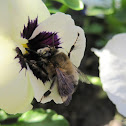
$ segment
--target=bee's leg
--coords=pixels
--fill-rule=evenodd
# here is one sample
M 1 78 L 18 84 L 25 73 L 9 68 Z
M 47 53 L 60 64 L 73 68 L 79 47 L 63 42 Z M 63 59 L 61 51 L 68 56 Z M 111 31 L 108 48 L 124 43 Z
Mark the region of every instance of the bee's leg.
M 51 93 L 51 91 L 49 90 L 45 92 L 43 96 L 46 97 L 50 95 Z
M 47 64 L 45 62 L 41 61 L 37 61 L 37 64 L 48 77 L 48 73 L 46 69 Z
M 68 54 L 69 59 L 70 57 L 70 55 L 73 50 L 75 47 L 75 45 L 77 41 L 80 34 L 78 32 L 77 38 L 73 45 L 72 45 Z
M 28 48 L 25 48 L 25 50 L 31 54 L 33 54 L 37 56 L 38 56 L 37 52 Z
M 51 84 L 50 89 L 51 91 L 54 86 L 56 78 L 56 76 L 54 76 L 53 79 L 52 83 Z
M 46 91 L 40 100 L 40 102 L 41 102 L 43 98 L 48 97 L 51 93 L 51 91 L 54 86 L 56 78 L 56 75 L 55 77 L 54 75 L 53 80 L 50 86 L 50 89 Z
M 43 99 L 43 98 L 48 97 L 51 93 L 50 89 L 49 91 L 48 89 L 41 98 L 40 100 L 40 104 L 41 102 Z
M 38 62 L 34 60 L 28 60 L 27 62 L 29 67 L 32 71 L 35 77 L 36 76 L 38 78 L 44 83 L 47 81 L 49 81 L 48 73 L 45 68 L 42 67 L 44 66 L 40 66 L 36 63 Z

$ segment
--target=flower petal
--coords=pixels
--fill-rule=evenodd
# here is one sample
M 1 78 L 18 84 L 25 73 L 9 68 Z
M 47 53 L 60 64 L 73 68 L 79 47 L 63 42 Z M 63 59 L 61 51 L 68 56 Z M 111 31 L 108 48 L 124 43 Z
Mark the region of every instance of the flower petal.
M 44 84 L 43 84 L 41 80 L 36 78 L 31 71 L 30 73 L 29 71 L 29 74 L 30 80 L 34 90 L 34 94 L 36 94 L 34 96 L 38 102 L 44 103 L 48 102 L 52 100 L 54 100 L 54 102 L 58 104 L 59 103 L 63 103 L 60 96 L 58 92 L 57 85 L 57 84 L 56 82 L 52 90 L 50 95 L 47 97 L 43 97 L 44 93 L 46 93 L 50 88 L 51 82 L 49 82 L 49 81 Z M 30 71 L 30 69 L 28 70 Z
M 7 31 L 8 31 L 9 36 L 11 36 L 13 40 L 17 42 L 21 42 L 20 38 L 20 33 L 23 29 L 25 23 L 26 25 L 28 21 L 28 17 L 32 20 L 33 20 L 38 17 L 38 22 L 40 22 L 44 20 L 50 16 L 50 14 L 48 10 L 42 1 L 43 0 L 15 0 L 6 0 L 3 2 L 4 1 L 0 1 L 0 5 L 1 11 L 0 15 L 2 19 L 2 21 L 0 21 L 0 23 L 3 22 L 0 25 L 1 28 L 6 30 Z M 5 25 L 8 24 L 7 26 Z
M 116 106 L 119 112 L 125 116 L 126 116 L 126 107 L 123 106 L 126 106 L 126 71 L 126 58 L 125 54 L 126 50 L 125 51 L 126 43 L 126 34 L 119 34 L 115 36 L 107 43 L 107 45 L 101 50 L 103 51 L 95 51 L 97 55 L 98 53 L 99 58 L 99 62 L 100 66 L 99 65 L 100 76 L 103 86 L 104 91 L 106 91 L 109 97 Z
M 30 110 L 32 107 L 31 102 L 33 98 L 33 91 L 31 85 L 30 86 L 29 76 L 25 69 L 24 68 L 21 72 L 21 67 L 19 63 L 18 64 L 19 60 L 18 59 L 14 59 L 16 55 L 16 54 L 15 50 L 14 52 L 15 46 L 12 40 L 10 40 L 2 36 L 0 36 L 0 55 L 1 53 L 0 62 L 0 108 L 4 110 L 8 113 L 11 114 L 22 113 L 22 112 Z
M 86 40 L 83 29 L 77 26 L 75 28 L 77 33 L 79 33 L 79 37 L 75 45 L 75 47 L 73 51 L 71 53 L 71 57 L 70 58 L 72 62 L 75 66 L 79 67 L 79 66 L 84 55 L 84 53 L 86 45 Z
M 125 51 L 126 53 L 126 33 L 120 33 L 122 34 L 118 34 L 113 37 L 107 44 L 105 47 L 106 49 L 111 51 L 112 54 L 124 59 L 125 57 L 126 59 Z
M 48 19 L 44 21 L 37 27 L 33 33 L 33 34 L 30 39 L 36 38 L 34 37 L 36 36 L 41 32 L 53 32 L 57 33 L 58 37 L 59 38 L 60 38 L 61 43 L 61 47 L 62 47 L 61 51 L 67 54 L 70 50 L 70 49 L 75 42 L 76 42 L 75 47 L 71 54 L 72 56 L 71 55 L 71 60 L 73 63 L 74 64 L 78 67 L 80 64 L 82 58 L 84 54 L 85 47 L 86 41 L 85 36 L 83 30 L 79 27 L 75 26 L 74 21 L 71 17 L 72 16 L 61 13 L 58 13 L 51 15 Z M 78 38 L 78 34 L 79 32 L 79 36 Z M 76 41 L 77 39 L 77 43 Z
M 5 0 L 3 1 L 1 0 L 0 3 L 0 18 L 1 16 L 0 23 L 0 34 L 3 34 L 1 33 L 5 34 L 9 34 L 9 33 L 10 29 L 9 31 L 10 27 L 9 20 L 10 20 L 9 15 L 9 9 L 8 4 L 7 4 L 9 0 Z
M 124 100 L 119 97 L 115 95 L 111 94 L 108 92 L 107 94 L 110 99 L 112 99 L 113 103 L 116 104 L 116 107 L 119 112 L 120 113 L 124 116 L 126 116 L 126 108 L 125 110 L 126 106 L 126 100 Z

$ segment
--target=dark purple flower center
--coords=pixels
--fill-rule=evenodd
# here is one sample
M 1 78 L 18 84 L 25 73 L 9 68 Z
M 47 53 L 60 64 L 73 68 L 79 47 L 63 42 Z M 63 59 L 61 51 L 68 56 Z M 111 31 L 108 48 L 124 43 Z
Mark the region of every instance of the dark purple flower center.
M 27 66 L 27 64 L 32 71 L 35 76 L 41 80 L 42 80 L 43 83 L 49 80 L 47 71 L 46 70 L 44 66 L 46 65 L 46 64 L 42 62 L 42 57 L 37 51 L 40 49 L 45 49 L 43 48 L 47 47 L 51 50 L 48 52 L 47 53 L 47 58 L 45 59 L 48 59 L 58 51 L 59 46 L 61 44 L 60 42 L 60 38 L 59 38 L 57 33 L 56 32 L 52 32 L 40 31 L 40 33 L 34 37 L 35 38 L 30 39 L 34 31 L 38 26 L 39 28 L 38 21 L 38 17 L 34 20 L 30 20 L 30 18 L 28 18 L 28 23 L 26 27 L 24 24 L 24 28 L 22 34 L 21 32 L 21 37 L 27 39 L 28 41 L 26 50 L 29 53 L 23 54 L 19 47 L 16 48 L 17 56 L 14 58 L 18 58 L 21 66 L 21 71 L 23 68 L 28 69 Z M 52 52 L 51 49 L 52 49 L 56 50 Z
M 51 32 L 43 31 L 39 31 L 41 32 L 32 39 L 29 38 L 32 36 L 32 35 L 35 29 L 39 26 L 38 23 L 38 17 L 34 20 L 30 20 L 30 18 L 28 18 L 28 23 L 26 27 L 24 24 L 24 28 L 22 34 L 21 32 L 21 37 L 27 39 L 28 41 L 28 43 L 27 44 L 30 49 L 36 51 L 41 48 L 43 48 L 49 46 L 57 48 L 62 48 L 58 46 L 61 44 L 60 39 L 58 36 L 57 32 Z
M 28 23 L 26 27 L 24 24 L 24 28 L 22 34 L 21 32 L 21 37 L 27 39 L 29 39 L 34 31 L 38 25 L 38 17 L 34 20 L 30 20 L 29 16 L 28 18 Z

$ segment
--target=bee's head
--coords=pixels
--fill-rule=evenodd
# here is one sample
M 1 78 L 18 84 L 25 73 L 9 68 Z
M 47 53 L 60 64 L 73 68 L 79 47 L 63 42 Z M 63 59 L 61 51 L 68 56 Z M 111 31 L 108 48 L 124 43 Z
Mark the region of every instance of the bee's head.
M 45 58 L 55 55 L 55 54 L 57 51 L 57 49 L 53 47 L 49 47 L 51 46 L 43 48 L 37 50 L 37 54 L 38 54 L 44 58 Z

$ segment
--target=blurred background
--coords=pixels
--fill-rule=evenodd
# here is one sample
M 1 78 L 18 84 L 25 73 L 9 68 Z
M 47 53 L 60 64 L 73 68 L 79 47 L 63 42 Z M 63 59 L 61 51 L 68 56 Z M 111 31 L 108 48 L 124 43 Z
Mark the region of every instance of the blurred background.
M 124 117 L 119 114 L 116 109 L 114 104 L 109 100 L 106 94 L 102 89 L 102 85 L 99 78 L 98 63 L 98 59 L 91 50 L 91 48 L 95 48 L 99 49 L 103 48 L 106 44 L 108 40 L 112 38 L 112 36 L 118 33 L 126 32 L 126 0 L 43 0 L 52 15 L 57 12 L 62 12 L 68 14 L 70 14 L 75 21 L 75 24 L 79 26 L 84 29 L 87 41 L 87 45 L 84 57 L 79 68 L 83 72 L 87 75 L 88 79 L 91 81 L 92 85 L 85 84 L 83 83 L 79 83 L 77 90 L 73 95 L 73 98 L 69 106 L 65 107 L 64 105 L 56 105 L 53 101 L 49 103 L 43 104 L 37 103 L 34 98 L 33 102 L 34 109 L 30 111 L 23 114 L 11 115 L 6 114 L 3 110 L 0 110 L 0 125 L 5 126 L 126 126 L 126 122 Z

